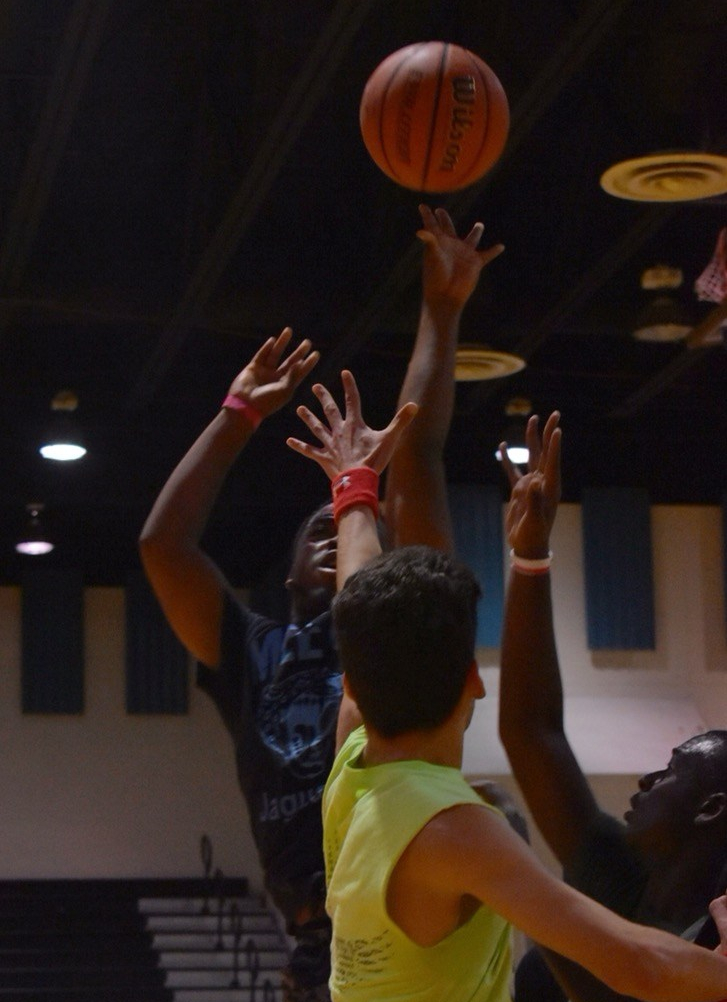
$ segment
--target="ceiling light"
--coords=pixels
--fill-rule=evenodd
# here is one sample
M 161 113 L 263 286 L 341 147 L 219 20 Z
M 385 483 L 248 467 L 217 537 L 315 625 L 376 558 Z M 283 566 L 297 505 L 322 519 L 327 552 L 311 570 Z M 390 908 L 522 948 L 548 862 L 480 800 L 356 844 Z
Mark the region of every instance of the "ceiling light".
M 637 316 L 633 333 L 634 338 L 641 341 L 658 342 L 674 342 L 684 339 L 691 331 L 694 325 L 689 316 L 685 307 L 675 297 L 661 294 L 651 300 Z
M 62 390 L 55 395 L 51 403 L 51 408 L 54 413 L 54 417 L 45 440 L 39 451 L 44 458 L 61 462 L 78 460 L 85 455 L 86 451 L 78 425 L 73 415 L 78 405 L 78 399 L 75 393 L 69 390 Z
M 662 264 L 658 264 L 644 270 L 641 276 L 640 282 L 641 290 L 650 291 L 668 289 L 672 290 L 681 287 L 683 280 L 683 273 L 680 268 Z
M 479 381 L 505 377 L 513 374 L 524 368 L 526 361 L 518 356 L 498 351 L 491 350 L 482 345 L 472 344 L 463 344 L 456 350 L 455 367 L 455 380 L 460 382 L 467 381 Z
M 515 397 L 508 401 L 505 407 L 505 414 L 511 419 L 502 438 L 507 445 L 507 455 L 511 462 L 518 466 L 524 466 L 528 464 L 529 454 L 525 439 L 525 432 L 528 418 L 532 411 L 532 404 L 530 400 L 524 397 Z M 495 452 L 495 456 L 498 461 L 503 460 L 499 445 Z
M 34 556 L 47 554 L 54 549 L 54 544 L 50 541 L 41 521 L 40 513 L 44 510 L 44 504 L 40 502 L 31 502 L 26 505 L 28 516 L 23 532 L 15 548 L 17 552 L 26 555 Z
M 524 443 L 524 439 L 520 443 L 512 441 L 513 435 L 508 435 L 505 439 L 507 443 L 507 456 L 514 465 L 523 466 L 527 464 L 529 457 L 529 451 L 527 447 Z M 502 454 L 499 446 L 495 452 L 495 456 L 498 461 L 502 461 Z
M 694 151 L 653 154 L 619 162 L 607 169 L 600 178 L 600 185 L 609 194 L 623 199 L 646 202 L 680 202 L 707 198 L 727 193 L 727 156 Z

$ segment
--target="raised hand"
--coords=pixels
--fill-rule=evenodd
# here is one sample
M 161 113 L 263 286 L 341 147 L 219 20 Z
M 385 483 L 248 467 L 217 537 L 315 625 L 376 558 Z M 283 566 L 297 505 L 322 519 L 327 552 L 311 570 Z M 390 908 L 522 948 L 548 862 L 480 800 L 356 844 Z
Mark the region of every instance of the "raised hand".
M 345 412 L 343 416 L 330 392 L 320 384 L 315 384 L 312 389 L 322 406 L 325 422 L 321 420 L 303 404 L 296 409 L 298 415 L 321 444 L 316 446 L 295 438 L 287 438 L 287 444 L 295 451 L 317 462 L 324 470 L 331 480 L 341 472 L 356 466 L 367 466 L 380 473 L 384 470 L 394 452 L 400 436 L 416 415 L 418 408 L 415 403 L 408 403 L 400 409 L 386 428 L 378 431 L 371 429 L 362 418 L 360 397 L 354 377 L 350 371 L 345 370 L 341 373 L 345 402 Z
M 311 341 L 304 339 L 287 357 L 283 357 L 291 341 L 293 331 L 287 326 L 278 336 L 268 338 L 252 359 L 235 378 L 230 386 L 229 393 L 238 396 L 249 403 L 265 418 L 282 407 L 289 401 L 300 384 L 311 371 L 319 359 L 319 352 L 311 350 Z
M 508 458 L 506 442 L 500 445 L 501 460 L 511 487 L 511 495 L 505 518 L 506 531 L 509 543 L 517 555 L 527 559 L 538 559 L 548 554 L 550 532 L 555 519 L 561 492 L 560 465 L 561 431 L 558 425 L 560 414 L 556 411 L 550 415 L 545 425 L 541 439 L 538 428 L 538 416 L 532 415 L 527 423 L 526 442 L 529 450 L 528 469 L 525 473 Z
M 448 213 L 441 207 L 433 211 L 423 204 L 418 207 L 424 227 L 417 232 L 417 236 L 425 245 L 422 278 L 424 300 L 430 304 L 444 301 L 460 309 L 464 305 L 477 285 L 481 270 L 504 250 L 504 245 L 499 243 L 485 250 L 477 250 L 485 226 L 480 222 L 476 222 L 466 237 L 460 238 Z

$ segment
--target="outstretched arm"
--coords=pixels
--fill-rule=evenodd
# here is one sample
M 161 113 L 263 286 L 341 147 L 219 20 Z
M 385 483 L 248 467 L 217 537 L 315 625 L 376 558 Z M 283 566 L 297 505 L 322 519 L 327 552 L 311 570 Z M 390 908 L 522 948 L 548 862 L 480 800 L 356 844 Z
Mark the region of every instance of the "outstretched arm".
M 426 544 L 448 551 L 452 550 L 452 534 L 447 498 L 443 452 L 452 417 L 455 393 L 454 368 L 460 321 L 464 307 L 477 286 L 482 269 L 504 250 L 502 243 L 482 251 L 477 249 L 484 228 L 482 223 L 476 223 L 465 237 L 459 238 L 449 214 L 440 207 L 433 212 L 425 205 L 420 205 L 423 228 L 416 234 L 424 244 L 422 268 L 422 305 L 414 347 L 399 397 L 399 407 L 410 400 L 419 403 L 420 409 L 417 420 L 404 434 L 388 471 L 385 492 L 385 516 L 393 545 Z
M 288 327 L 277 337 L 268 339 L 229 387 L 229 395 L 252 408 L 247 410 L 224 406 L 198 438 L 171 474 L 148 516 L 139 540 L 140 552 L 146 574 L 172 628 L 194 657 L 211 667 L 218 665 L 221 619 L 224 593 L 229 586 L 220 569 L 201 549 L 199 543 L 213 506 L 231 466 L 252 435 L 258 420 L 267 417 L 286 403 L 320 357 L 306 339 L 286 356 L 292 333 Z
M 546 422 L 541 443 L 537 417 L 531 417 L 526 431 L 530 455 L 527 473 L 523 474 L 508 459 L 504 442 L 500 448 L 512 491 L 506 514 L 506 531 L 514 557 L 507 589 L 502 637 L 499 718 L 499 734 L 521 791 L 542 834 L 561 863 L 566 866 L 581 843 L 584 831 L 599 809 L 563 730 L 563 697 L 553 621 L 549 571 L 527 562 L 548 560 L 550 537 L 560 495 L 560 433 L 557 411 Z
M 428 823 L 406 849 L 393 872 L 401 891 L 419 889 L 420 899 L 435 908 L 439 902 L 457 903 L 467 894 L 484 903 L 536 941 L 587 968 L 615 994 L 612 998 L 632 997 L 655 1002 L 716 1002 L 727 997 L 727 959 L 663 931 L 627 921 L 564 883 L 547 870 L 520 837 L 492 812 L 474 804 L 457 805 Z M 593 1002 L 601 996 L 583 994 L 579 1002 Z
M 330 479 L 334 496 L 334 512 L 338 526 L 337 547 L 337 588 L 343 587 L 348 576 L 381 552 L 377 523 L 378 476 L 386 467 L 404 430 L 417 414 L 417 404 L 408 403 L 401 407 L 385 430 L 376 431 L 368 427 L 362 417 L 359 393 L 353 376 L 347 369 L 341 373 L 346 407 L 342 415 L 330 392 L 318 383 L 312 389 L 322 406 L 325 422 L 321 421 L 305 406 L 298 407 L 297 413 L 320 443 L 318 447 L 291 437 L 286 443 L 297 452 L 318 462 Z M 352 729 L 361 722 L 357 707 L 344 690 L 337 731 L 337 749 L 341 745 Z M 356 491 L 357 470 L 362 468 L 372 472 L 365 475 L 366 492 Z M 346 492 L 355 492 L 346 500 Z
M 548 951 L 544 951 L 544 955 L 555 976 L 567 994 L 570 1002 L 635 1002 L 632 996 L 625 996 L 617 993 L 595 978 L 588 971 L 574 963 Z M 721 895 L 710 903 L 709 910 L 720 937 L 720 943 L 715 949 L 716 953 L 727 954 L 727 895 Z
M 391 918 L 417 939 L 417 926 L 413 923 L 425 907 L 430 913 L 458 917 L 464 900 L 475 898 L 539 943 L 589 969 L 614 992 L 651 1002 L 717 1002 L 727 995 L 727 959 L 663 931 L 627 921 L 558 879 L 541 863 L 530 848 L 496 813 L 476 804 L 459 804 L 433 818 L 414 838 L 396 864 L 387 890 Z

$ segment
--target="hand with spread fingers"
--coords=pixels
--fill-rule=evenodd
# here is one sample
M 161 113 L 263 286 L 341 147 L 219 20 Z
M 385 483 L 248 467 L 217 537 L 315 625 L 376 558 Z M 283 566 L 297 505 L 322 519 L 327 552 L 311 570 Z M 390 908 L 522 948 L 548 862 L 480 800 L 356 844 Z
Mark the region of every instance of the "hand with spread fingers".
M 480 222 L 475 223 L 465 238 L 458 237 L 453 221 L 445 209 L 439 207 L 433 211 L 423 203 L 419 208 L 423 226 L 417 233 L 417 237 L 425 244 L 422 278 L 423 296 L 426 301 L 448 301 L 460 307 L 464 306 L 477 285 L 481 270 L 505 249 L 501 242 L 483 250 L 477 250 L 484 231 L 484 224 Z
M 528 559 L 538 559 L 548 555 L 550 533 L 554 522 L 561 493 L 560 465 L 561 431 L 558 425 L 560 414 L 555 410 L 547 420 L 541 438 L 538 428 L 538 416 L 530 416 L 526 431 L 526 442 L 529 451 L 528 468 L 525 473 L 509 459 L 506 442 L 500 444 L 501 461 L 511 487 L 511 497 L 506 511 L 505 522 L 508 540 L 511 547 L 518 556 Z
M 292 397 L 296 389 L 312 370 L 319 359 L 319 352 L 311 350 L 311 341 L 305 338 L 288 356 L 284 357 L 292 338 L 292 328 L 286 327 L 278 336 L 268 338 L 251 360 L 232 382 L 228 393 L 249 403 L 262 417 L 266 417 L 283 407 Z
M 303 404 L 297 408 L 297 414 L 321 444 L 317 446 L 292 437 L 287 439 L 287 444 L 302 455 L 317 462 L 332 481 L 338 474 L 354 467 L 367 466 L 379 474 L 385 469 L 396 448 L 400 435 L 415 417 L 418 409 L 416 403 L 408 403 L 401 407 L 387 427 L 378 431 L 370 428 L 362 418 L 360 397 L 354 377 L 350 371 L 344 370 L 341 375 L 345 400 L 344 415 L 340 410 L 329 390 L 320 384 L 313 385 L 314 393 L 322 405 L 325 421 L 321 420 Z

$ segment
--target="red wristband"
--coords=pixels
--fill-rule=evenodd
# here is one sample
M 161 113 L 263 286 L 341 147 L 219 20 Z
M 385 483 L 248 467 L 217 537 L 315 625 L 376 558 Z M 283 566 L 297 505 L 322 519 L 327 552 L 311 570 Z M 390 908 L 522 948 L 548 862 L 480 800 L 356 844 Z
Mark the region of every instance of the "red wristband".
M 331 481 L 334 520 L 337 524 L 343 513 L 352 507 L 362 505 L 369 507 L 377 518 L 379 509 L 378 502 L 379 475 L 371 467 L 355 467 L 344 471 Z
M 240 413 L 247 419 L 254 432 L 262 421 L 262 415 L 247 401 L 233 394 L 228 394 L 222 402 L 222 408 L 231 409 Z

